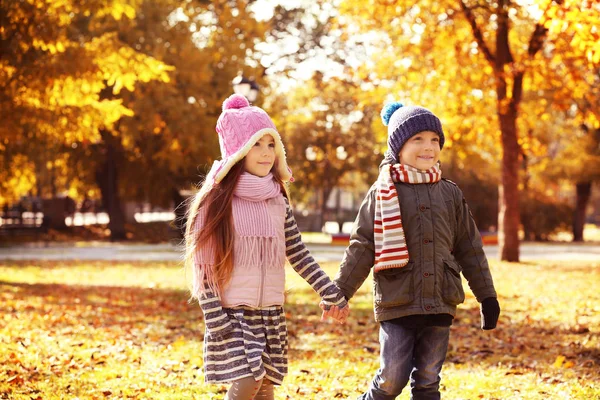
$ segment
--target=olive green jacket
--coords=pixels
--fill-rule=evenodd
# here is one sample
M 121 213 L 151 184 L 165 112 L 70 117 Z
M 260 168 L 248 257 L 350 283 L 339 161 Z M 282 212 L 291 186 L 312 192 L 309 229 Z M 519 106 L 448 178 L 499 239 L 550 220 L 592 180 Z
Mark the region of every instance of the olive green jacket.
M 487 260 L 482 247 L 482 240 L 461 190 L 453 182 L 443 179 L 437 183 L 423 184 L 395 183 L 401 206 L 402 221 L 410 260 L 405 267 L 385 270 L 374 274 L 374 302 L 375 320 L 382 321 L 417 314 L 455 314 L 457 305 L 463 302 L 465 297 L 460 273 L 461 271 L 479 302 L 488 297 L 497 297 Z M 374 221 L 376 188 L 374 184 L 365 197 L 355 221 L 349 244 L 336 277 L 335 282 L 347 299 L 351 298 L 367 278 L 374 264 Z

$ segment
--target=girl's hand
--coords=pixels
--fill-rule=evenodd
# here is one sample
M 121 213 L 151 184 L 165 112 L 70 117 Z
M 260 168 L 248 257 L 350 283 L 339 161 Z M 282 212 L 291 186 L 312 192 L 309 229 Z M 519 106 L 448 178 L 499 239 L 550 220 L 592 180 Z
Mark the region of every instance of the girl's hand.
M 331 317 L 339 323 L 344 324 L 349 314 L 350 309 L 348 305 L 341 309 L 336 306 L 331 306 L 327 309 L 325 304 L 322 300 L 319 305 L 323 312 L 322 311 L 321 321 L 324 321 L 327 317 Z

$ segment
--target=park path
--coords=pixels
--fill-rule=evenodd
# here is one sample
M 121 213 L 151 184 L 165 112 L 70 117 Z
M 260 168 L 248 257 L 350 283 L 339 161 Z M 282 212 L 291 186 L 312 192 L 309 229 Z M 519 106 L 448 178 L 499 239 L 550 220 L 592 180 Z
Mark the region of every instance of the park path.
M 141 244 L 92 242 L 71 244 L 59 243 L 38 243 L 10 246 L 0 246 L 0 260 L 104 260 L 127 261 L 181 261 L 182 247 L 175 244 Z M 569 243 L 523 243 L 521 247 L 521 261 L 540 260 L 562 260 L 566 261 L 575 259 L 586 261 L 600 261 L 600 243 L 573 244 Z M 307 243 L 308 248 L 318 262 L 333 261 L 341 261 L 345 247 L 313 243 Z M 498 259 L 498 245 L 487 245 L 483 247 L 489 259 Z

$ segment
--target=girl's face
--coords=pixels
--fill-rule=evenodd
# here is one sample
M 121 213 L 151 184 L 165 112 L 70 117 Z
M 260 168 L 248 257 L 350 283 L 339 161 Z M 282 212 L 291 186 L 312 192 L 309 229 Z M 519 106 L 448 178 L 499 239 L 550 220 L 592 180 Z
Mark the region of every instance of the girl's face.
M 437 133 L 430 131 L 423 131 L 413 136 L 405 142 L 398 155 L 400 163 L 411 166 L 420 170 L 426 170 L 432 168 L 439 160 L 440 150 L 440 139 Z
M 270 135 L 264 135 L 258 140 L 247 154 L 244 161 L 244 170 L 249 173 L 259 177 L 263 177 L 269 174 L 275 162 L 275 143 L 273 137 Z

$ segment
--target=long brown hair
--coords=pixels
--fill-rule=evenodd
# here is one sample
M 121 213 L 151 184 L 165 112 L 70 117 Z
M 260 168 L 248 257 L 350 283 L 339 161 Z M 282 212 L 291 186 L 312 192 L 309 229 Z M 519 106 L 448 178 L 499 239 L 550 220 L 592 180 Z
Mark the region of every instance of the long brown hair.
M 185 236 L 186 253 L 184 262 L 186 269 L 193 271 L 192 298 L 199 298 L 202 292 L 209 288 L 216 293 L 220 293 L 230 280 L 233 270 L 234 227 L 232 215 L 232 202 L 235 188 L 241 175 L 244 171 L 244 158 L 233 166 L 222 180 L 214 186 L 209 182 L 205 181 L 188 209 Z M 194 265 L 194 255 L 203 243 L 212 243 L 214 248 L 214 265 Z M 283 195 L 288 198 L 287 188 L 281 178 L 275 165 L 272 171 L 274 178 L 279 184 Z M 198 230 L 196 224 L 197 218 L 201 208 L 205 208 L 204 214 L 204 224 Z

